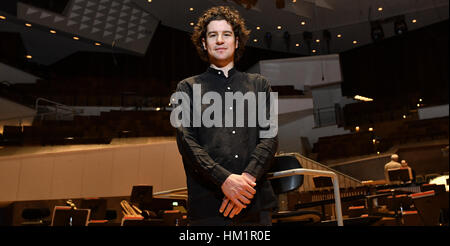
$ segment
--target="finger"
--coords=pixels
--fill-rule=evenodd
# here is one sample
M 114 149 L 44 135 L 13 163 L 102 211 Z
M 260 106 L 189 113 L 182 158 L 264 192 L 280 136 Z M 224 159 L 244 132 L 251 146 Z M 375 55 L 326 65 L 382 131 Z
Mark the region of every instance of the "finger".
M 230 216 L 230 218 L 233 218 L 234 216 L 239 214 L 242 209 L 238 207 L 234 207 L 234 208 L 231 213 Z
M 236 206 L 234 207 L 233 208 L 230 214 L 229 215 L 230 218 L 233 218 L 236 214 L 239 209 L 240 208 Z
M 234 206 L 235 205 L 231 203 L 230 202 L 225 210 L 226 211 L 222 214 L 226 217 L 227 217 L 233 208 Z
M 256 183 L 249 178 L 245 176 L 243 176 L 246 182 L 253 187 L 256 186 Z
M 224 199 L 221 206 L 219 210 L 220 213 L 224 213 L 223 212 L 230 200 L 228 198 L 224 198 Z
M 256 190 L 252 187 L 250 185 L 246 185 L 245 188 L 246 190 L 252 194 L 255 194 L 256 192 Z
M 238 198 L 238 200 L 242 202 L 244 204 L 250 204 L 250 200 L 245 197 L 244 195 L 240 195 Z
M 229 203 L 230 204 L 232 203 L 233 204 L 236 206 L 240 207 L 241 208 L 246 208 L 246 206 L 242 203 L 241 203 L 239 199 L 235 198 L 233 198 L 232 200 L 231 198 L 231 203 Z
M 253 199 L 254 195 L 245 190 L 242 192 L 242 196 L 243 194 L 246 198 L 250 199 Z

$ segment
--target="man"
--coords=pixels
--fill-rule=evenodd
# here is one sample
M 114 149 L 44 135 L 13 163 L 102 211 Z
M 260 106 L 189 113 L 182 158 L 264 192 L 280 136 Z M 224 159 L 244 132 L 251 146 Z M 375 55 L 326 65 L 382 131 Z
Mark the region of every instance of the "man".
M 409 175 L 409 181 L 407 182 L 411 182 L 415 183 L 415 174 L 411 167 L 410 167 L 406 161 L 407 160 L 402 160 L 401 163 L 401 168 L 403 168 L 408 169 Z
M 278 140 L 276 135 L 269 138 L 259 138 L 263 127 L 245 125 L 241 127 L 222 124 L 206 127 L 203 122 L 199 128 L 191 124 L 187 127 L 183 125 L 177 128 L 177 144 L 182 157 L 187 179 L 188 191 L 188 216 L 190 225 L 271 225 L 271 218 L 270 211 L 277 205 L 277 201 L 269 181 L 264 178 L 270 167 L 278 146 Z M 242 56 L 245 44 L 248 39 L 250 31 L 246 29 L 244 21 L 237 11 L 227 7 L 222 6 L 209 9 L 200 17 L 192 36 L 192 40 L 201 58 L 210 64 L 206 72 L 196 76 L 188 78 L 180 82 L 177 87 L 177 92 L 185 93 L 190 101 L 190 123 L 197 117 L 208 110 L 206 105 L 201 105 L 201 112 L 196 112 L 193 102 L 198 95 L 202 97 L 207 93 L 217 93 L 224 100 L 226 93 L 240 92 L 244 94 L 248 92 L 255 93 L 261 92 L 269 97 L 271 90 L 268 81 L 262 76 L 255 74 L 249 74 L 237 71 L 234 67 L 235 62 Z M 214 117 L 226 115 L 232 112 L 234 116 L 240 107 L 237 103 L 221 108 L 222 115 L 214 113 Z M 195 88 L 201 88 L 201 95 L 195 94 Z M 264 110 L 269 111 L 270 104 Z M 250 121 L 249 116 L 244 122 Z
M 391 154 L 391 161 L 385 164 L 384 168 L 384 172 L 386 183 L 388 184 L 397 183 L 395 182 L 391 182 L 389 178 L 388 171 L 390 169 L 400 168 L 401 166 L 401 164 L 397 161 L 399 160 L 399 156 L 397 154 L 393 154 L 392 156 Z

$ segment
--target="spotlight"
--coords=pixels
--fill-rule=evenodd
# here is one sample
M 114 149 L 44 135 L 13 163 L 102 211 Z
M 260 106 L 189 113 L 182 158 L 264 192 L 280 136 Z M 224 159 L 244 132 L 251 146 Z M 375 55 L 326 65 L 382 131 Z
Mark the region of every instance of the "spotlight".
M 394 21 L 394 30 L 397 35 L 399 35 L 403 34 L 408 31 L 408 28 L 403 16 L 398 18 Z
M 376 42 L 382 40 L 384 37 L 384 32 L 380 22 L 371 22 L 371 34 L 372 40 Z

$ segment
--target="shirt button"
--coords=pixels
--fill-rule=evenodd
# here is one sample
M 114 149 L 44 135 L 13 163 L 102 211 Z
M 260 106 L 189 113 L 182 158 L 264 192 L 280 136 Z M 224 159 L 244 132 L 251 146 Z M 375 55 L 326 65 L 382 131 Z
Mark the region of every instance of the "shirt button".
M 230 90 L 232 89 L 228 86 L 227 89 Z
M 230 110 L 234 109 L 232 108 L 234 107 L 229 107 Z
M 218 74 L 220 75 L 221 73 L 219 70 Z
M 234 157 L 237 159 L 239 156 L 236 154 Z
M 234 130 L 233 129 L 232 134 L 235 134 L 237 132 Z

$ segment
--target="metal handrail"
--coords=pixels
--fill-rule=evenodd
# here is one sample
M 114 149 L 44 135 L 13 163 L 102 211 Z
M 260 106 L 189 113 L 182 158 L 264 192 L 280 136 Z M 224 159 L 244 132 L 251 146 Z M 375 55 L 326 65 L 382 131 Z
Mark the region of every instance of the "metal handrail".
M 296 168 L 298 169 L 293 169 L 282 171 L 267 174 L 269 180 L 274 179 L 291 176 L 300 175 L 323 176 L 332 178 L 334 192 L 335 204 L 335 208 L 337 219 L 337 226 L 343 226 L 343 222 L 341 202 L 340 193 L 339 183 L 337 175 L 333 172 L 329 171 L 317 170 L 301 168 Z
M 53 101 L 49 100 L 45 98 L 40 97 L 36 99 L 35 104 L 35 110 L 38 111 L 39 103 L 39 101 L 45 101 L 53 104 L 58 107 L 59 106 L 66 110 L 71 111 L 75 113 L 77 111 L 69 106 Z M 67 108 L 64 108 L 65 107 Z

